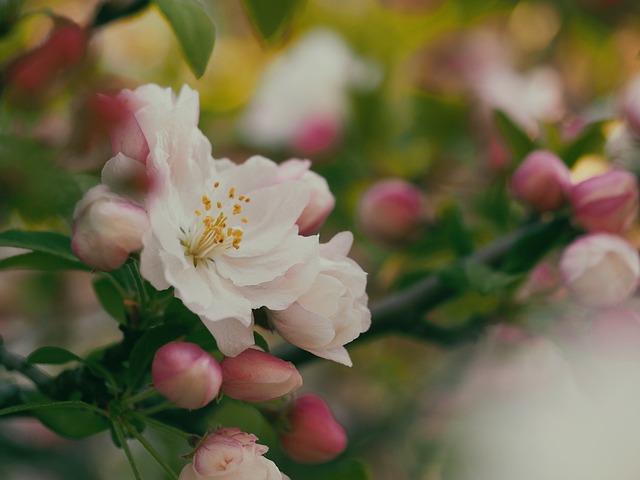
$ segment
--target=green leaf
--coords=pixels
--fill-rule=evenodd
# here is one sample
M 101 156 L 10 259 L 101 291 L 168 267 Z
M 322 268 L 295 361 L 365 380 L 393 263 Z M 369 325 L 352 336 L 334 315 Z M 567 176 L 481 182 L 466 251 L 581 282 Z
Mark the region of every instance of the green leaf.
M 72 252 L 70 238 L 61 234 L 52 232 L 34 231 L 9 230 L 0 233 L 0 246 L 23 248 L 36 252 L 45 253 L 58 257 L 78 262 L 77 258 Z
M 601 151 L 605 142 L 605 136 L 603 132 L 603 126 L 606 121 L 595 122 L 586 126 L 577 138 L 571 143 L 563 148 L 559 154 L 560 158 L 566 163 L 568 167 L 572 167 L 580 157 L 591 152 L 597 151 Z
M 94 290 L 99 301 L 102 306 L 107 313 L 121 324 L 126 324 L 126 310 L 124 302 L 124 298 L 121 292 L 116 286 L 111 278 L 104 276 L 94 280 L 93 284 Z
M 493 269 L 479 262 L 466 262 L 463 269 L 470 288 L 479 293 L 485 295 L 490 295 L 506 288 L 521 279 L 521 275 L 510 275 Z
M 75 270 L 90 271 L 90 268 L 78 261 L 74 261 L 64 258 L 49 254 L 37 252 L 30 252 L 5 258 L 0 260 L 0 270 L 17 269 L 25 269 L 46 271 L 69 270 Z
M 280 37 L 285 27 L 289 22 L 293 16 L 294 12 L 301 2 L 298 0 L 243 0 L 244 6 L 254 26 L 255 26 L 262 38 L 269 42 L 272 42 Z
M 259 347 L 265 351 L 265 352 L 269 352 L 270 350 L 268 343 L 264 337 L 257 332 L 255 331 L 253 332 L 255 345 Z
M 371 478 L 368 469 L 365 464 L 358 460 L 350 459 L 338 464 L 333 474 L 329 477 L 333 480 L 368 480 Z
M 83 359 L 65 349 L 58 347 L 46 346 L 37 349 L 27 357 L 27 362 L 34 364 L 48 364 L 59 365 L 74 361 L 82 362 Z
M 509 146 L 516 162 L 514 163 L 519 164 L 526 155 L 537 148 L 536 144 L 530 139 L 528 135 L 503 112 L 499 110 L 495 110 L 495 118 L 498 128 Z
M 461 257 L 465 256 L 473 252 L 474 246 L 471 232 L 465 225 L 460 207 L 454 203 L 450 203 L 443 208 L 438 218 L 438 223 L 444 230 L 446 234 L 447 242 L 456 254 Z
M 215 43 L 215 27 L 210 17 L 200 2 L 196 0 L 153 0 L 170 24 L 181 46 L 187 61 L 194 75 L 199 78 L 204 74 Z
M 46 426 L 61 436 L 73 439 L 80 439 L 85 438 L 105 430 L 109 428 L 110 423 L 105 417 L 81 407 L 72 408 L 61 406 L 57 408 L 53 405 L 46 408 L 35 408 L 32 410 L 35 416 Z M 22 397 L 25 402 L 54 402 L 51 398 L 36 392 L 23 392 Z

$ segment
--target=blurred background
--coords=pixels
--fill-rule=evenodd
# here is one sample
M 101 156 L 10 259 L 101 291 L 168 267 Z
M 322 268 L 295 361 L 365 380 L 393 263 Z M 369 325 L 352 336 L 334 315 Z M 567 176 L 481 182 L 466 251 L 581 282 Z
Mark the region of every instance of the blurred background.
M 279 162 L 291 158 L 310 158 L 313 170 L 325 176 L 338 203 L 320 233 L 325 241 L 341 230 L 352 230 L 357 238 L 351 256 L 367 270 L 371 304 L 522 225 L 528 217 L 523 208 L 510 199 L 506 180 L 525 149 L 534 144 L 573 156 L 574 175 L 614 160 L 637 172 L 636 152 L 615 135 L 622 94 L 640 71 L 640 4 L 634 0 L 485 0 L 308 0 L 301 5 L 274 43 L 261 40 L 239 0 L 202 0 L 216 27 L 216 43 L 205 74 L 197 80 L 191 72 L 169 25 L 154 5 L 96 29 L 90 37 L 71 35 L 60 40 L 66 53 L 64 67 L 50 74 L 44 52 L 34 73 L 26 76 L 11 68 L 21 56 L 44 43 L 56 27 L 44 9 L 86 27 L 101 2 L 91 0 L 21 1 L 23 12 L 33 12 L 14 25 L 9 15 L 0 21 L 0 62 L 3 66 L 0 159 L 0 227 L 46 229 L 69 233 L 72 208 L 85 190 L 99 181 L 99 171 L 111 154 L 105 126 L 109 116 L 95 100 L 97 93 L 111 93 L 151 82 L 178 90 L 185 83 L 199 91 L 201 104 L 200 127 L 212 143 L 214 157 L 241 161 L 258 153 Z M 518 291 L 472 288 L 428 313 L 432 323 L 453 329 L 481 316 L 486 328 L 477 336 L 447 340 L 390 333 L 362 338 L 350 351 L 355 366 L 349 368 L 317 359 L 301 365 L 305 391 L 321 394 L 347 429 L 351 443 L 337 466 L 302 467 L 284 457 L 269 426 L 251 406 L 228 404 L 207 422 L 246 428 L 271 447 L 270 457 L 293 479 L 362 479 L 362 463 L 373 480 L 504 479 L 474 470 L 472 456 L 458 456 L 459 437 L 482 444 L 460 424 L 509 423 L 494 414 L 466 421 L 468 413 L 498 396 L 528 395 L 558 381 L 569 362 L 543 333 L 559 330 L 559 339 L 583 313 L 566 303 L 553 267 L 539 269 Z M 0 331 L 6 347 L 25 356 L 41 345 L 59 345 L 81 354 L 119 339 L 117 327 L 96 300 L 89 273 L 2 271 L 0 275 Z M 104 434 L 79 442 L 61 439 L 31 418 L 14 418 L 0 422 L 0 477 L 4 480 L 101 480 L 132 477 L 124 456 Z M 185 446 L 161 435 L 152 441 L 177 465 Z M 164 479 L 162 471 L 141 451 L 135 451 L 145 479 Z M 527 406 L 511 411 L 513 419 L 526 416 Z

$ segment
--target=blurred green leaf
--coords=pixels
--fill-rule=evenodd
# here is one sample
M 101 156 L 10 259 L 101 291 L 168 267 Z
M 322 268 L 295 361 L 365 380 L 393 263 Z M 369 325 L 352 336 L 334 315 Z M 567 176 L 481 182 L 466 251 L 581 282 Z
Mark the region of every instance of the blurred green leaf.
M 371 478 L 366 465 L 358 460 L 350 459 L 343 462 L 339 463 L 330 478 L 333 480 L 368 480 Z
M 521 275 L 512 275 L 497 271 L 479 262 L 466 262 L 463 268 L 465 276 L 471 289 L 483 295 L 491 295 L 512 285 L 516 282 L 521 279 Z
M 51 346 L 46 346 L 37 349 L 27 357 L 27 362 L 35 364 L 53 364 L 58 365 L 67 363 L 73 361 L 77 361 L 82 362 L 82 359 L 73 353 L 63 348 Z
M 33 410 L 34 415 L 47 427 L 61 436 L 73 439 L 80 439 L 85 438 L 105 430 L 109 428 L 110 423 L 106 418 L 102 416 L 82 408 L 54 408 L 39 409 L 37 408 Z M 48 401 L 53 402 L 54 400 L 42 394 L 35 392 L 22 392 L 23 401 L 31 403 Z
M 595 122 L 586 126 L 577 138 L 571 143 L 562 148 L 559 155 L 568 167 L 572 167 L 581 156 L 597 151 L 601 151 L 605 142 L 605 136 L 603 132 L 603 124 L 607 121 L 603 121 Z
M 89 267 L 77 261 L 73 261 L 68 259 L 49 254 L 37 252 L 30 252 L 6 258 L 0 260 L 0 270 L 17 269 L 28 269 L 45 271 L 68 270 L 77 270 L 90 271 Z
M 201 3 L 197 0 L 153 0 L 170 24 L 184 52 L 187 62 L 195 76 L 199 79 L 204 73 L 215 44 L 215 27 L 211 19 Z
M 15 230 L 0 232 L 0 246 L 22 248 L 34 251 L 49 254 L 76 262 L 78 261 L 77 257 L 71 252 L 71 242 L 68 236 L 52 232 L 29 231 Z
M 469 255 L 474 249 L 472 234 L 465 224 L 461 209 L 458 205 L 452 202 L 445 205 L 440 212 L 438 218 L 438 224 L 446 233 L 447 243 L 459 257 Z
M 244 6 L 252 22 L 262 37 L 269 42 L 276 40 L 282 33 L 286 25 L 292 17 L 296 9 L 300 4 L 302 0 L 243 0 Z
M 102 306 L 107 313 L 121 324 L 126 324 L 126 310 L 124 302 L 124 298 L 120 290 L 115 285 L 113 280 L 108 277 L 99 277 L 94 280 L 93 283 L 94 290 L 99 301 Z
M 495 119 L 499 130 L 510 148 L 515 160 L 515 164 L 519 164 L 526 155 L 537 148 L 536 144 L 529 137 L 520 127 L 513 122 L 509 116 L 500 110 L 495 110 Z

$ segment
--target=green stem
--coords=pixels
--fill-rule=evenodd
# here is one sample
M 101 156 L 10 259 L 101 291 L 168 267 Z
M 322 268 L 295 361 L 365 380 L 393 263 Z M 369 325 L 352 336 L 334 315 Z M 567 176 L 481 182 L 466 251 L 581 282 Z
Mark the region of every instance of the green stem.
M 118 421 L 114 421 L 112 424 L 117 437 L 120 444 L 125 453 L 133 472 L 136 480 L 142 480 L 131 451 L 128 445 L 127 441 L 123 432 L 122 427 Z
M 143 414 L 144 415 L 152 415 L 163 411 L 169 408 L 176 408 L 175 404 L 172 402 L 167 400 L 167 401 L 161 403 L 157 405 L 150 407 L 149 408 L 140 410 L 139 413 Z
M 46 392 L 52 378 L 45 372 L 26 361 L 24 357 L 9 351 L 0 344 L 0 364 L 4 365 L 7 369 L 19 372 L 32 381 L 40 392 Z
M 166 424 L 150 417 L 134 412 L 133 411 L 133 416 L 137 419 L 146 424 L 156 428 L 181 437 L 187 440 L 192 439 L 193 435 L 177 428 Z
M 150 388 L 130 397 L 123 399 L 123 403 L 131 405 L 135 404 L 152 397 L 158 393 L 155 388 Z
M 140 303 L 140 310 L 143 315 L 146 311 L 147 305 L 147 293 L 143 283 L 141 277 L 139 270 L 136 263 L 127 263 L 127 266 L 134 281 L 137 290 Z
M 136 428 L 128 423 L 125 423 L 126 427 L 133 437 L 135 437 L 138 441 L 156 461 L 165 471 L 169 475 L 172 480 L 179 480 L 177 475 L 170 466 L 166 463 L 164 459 L 146 439 L 138 432 Z
M 109 416 L 107 412 L 93 405 L 80 401 L 61 401 L 57 402 L 39 402 L 5 408 L 0 410 L 0 416 L 37 409 L 73 408 L 81 408 L 99 414 L 109 419 Z

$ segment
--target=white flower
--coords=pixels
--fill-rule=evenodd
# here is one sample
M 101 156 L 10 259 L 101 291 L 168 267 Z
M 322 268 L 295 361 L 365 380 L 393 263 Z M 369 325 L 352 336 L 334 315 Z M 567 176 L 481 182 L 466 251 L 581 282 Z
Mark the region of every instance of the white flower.
M 245 433 L 236 428 L 223 428 L 210 435 L 200 444 L 195 452 L 192 463 L 185 465 L 178 480 L 204 480 L 208 479 L 227 480 L 283 480 L 289 478 L 282 474 L 274 463 L 262 455 L 268 451 L 268 447 L 255 443 L 257 439 L 254 435 Z
M 297 181 L 277 183 L 278 166 L 264 157 L 252 157 L 240 166 L 226 160 L 212 161 L 207 150 L 186 148 L 190 161 L 185 164 L 177 162 L 185 157 L 174 157 L 172 149 L 166 146 L 172 141 L 159 136 L 156 148 L 152 149 L 147 165 L 155 179 L 153 191 L 148 195 L 147 204 L 151 226 L 143 240 L 144 246 L 141 257 L 141 273 L 158 289 L 175 288 L 175 294 L 190 310 L 199 315 L 216 339 L 220 349 L 226 356 L 234 356 L 253 344 L 252 325 L 252 309 L 264 306 L 271 309 L 284 309 L 291 305 L 303 292 L 307 291 L 317 274 L 318 236 L 306 237 L 298 235 L 297 220 L 309 199 L 308 187 Z
M 365 291 L 366 283 L 366 273 L 352 260 L 347 257 L 354 238 L 350 232 L 340 232 L 327 243 L 320 246 L 320 271 L 311 288 L 292 305 L 284 310 L 270 312 L 271 320 L 278 333 L 289 342 L 318 356 L 350 366 L 351 360 L 344 346 L 370 327 L 371 317 L 367 304 L 368 298 Z

